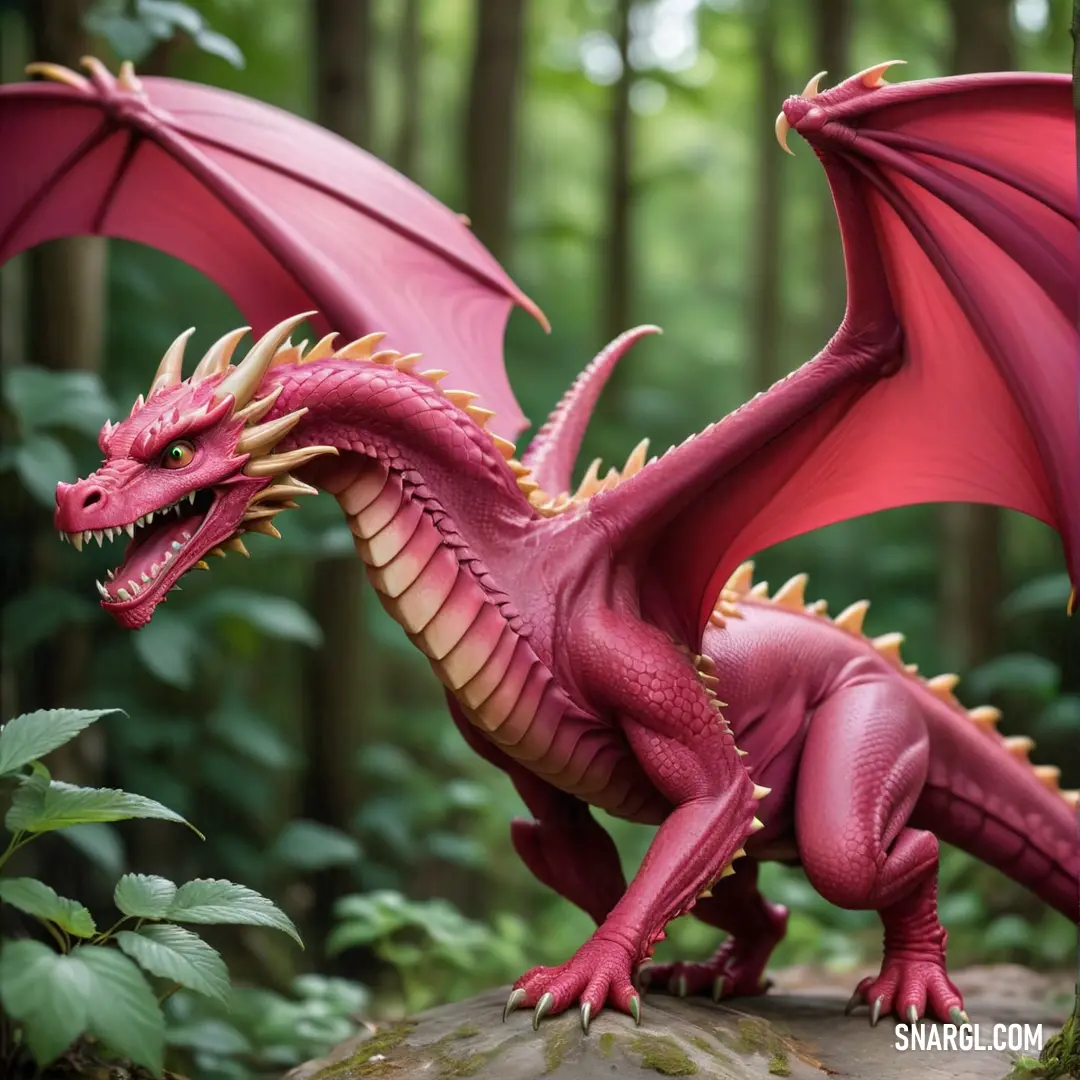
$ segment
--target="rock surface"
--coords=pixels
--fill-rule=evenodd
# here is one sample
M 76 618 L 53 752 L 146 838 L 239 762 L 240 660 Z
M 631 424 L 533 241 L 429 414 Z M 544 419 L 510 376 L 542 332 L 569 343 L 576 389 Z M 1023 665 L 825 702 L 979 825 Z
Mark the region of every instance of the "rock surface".
M 776 974 L 776 988 L 765 997 L 713 1003 L 704 999 L 682 1000 L 653 992 L 645 998 L 640 1028 L 627 1016 L 606 1010 L 593 1020 L 588 1036 L 583 1035 L 576 1011 L 544 1020 L 538 1033 L 532 1030 L 529 1011 L 516 1012 L 504 1026 L 499 1019 L 509 988 L 499 988 L 462 1002 L 436 1008 L 405 1022 L 380 1024 L 376 1033 L 341 1045 L 329 1056 L 294 1069 L 286 1080 L 361 1080 L 368 1077 L 406 1080 L 448 1080 L 461 1076 L 484 1080 L 609 1080 L 629 1076 L 695 1076 L 707 1080 L 767 1080 L 779 1076 L 815 1080 L 831 1075 L 864 1080 L 1004 1080 L 1018 1055 L 1007 1050 L 897 1049 L 894 1022 L 887 1018 L 871 1029 L 865 1008 L 848 1018 L 842 1012 L 855 978 L 846 974 L 842 989 L 833 978 L 799 968 Z M 1010 964 L 953 973 L 983 1043 L 992 1040 L 994 1024 L 1043 1024 L 1043 1041 L 1060 1028 L 1072 1004 L 1072 979 L 1038 975 Z

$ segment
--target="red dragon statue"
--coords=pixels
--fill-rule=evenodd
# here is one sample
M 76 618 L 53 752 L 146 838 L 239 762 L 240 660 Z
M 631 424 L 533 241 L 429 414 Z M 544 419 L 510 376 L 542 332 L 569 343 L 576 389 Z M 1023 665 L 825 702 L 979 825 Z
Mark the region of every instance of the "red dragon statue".
M 375 592 L 443 682 L 454 719 L 475 750 L 509 774 L 533 818 L 512 823 L 513 845 L 535 876 L 596 919 L 596 933 L 561 967 L 531 969 L 516 982 L 504 1014 L 529 1006 L 535 1020 L 578 1006 L 584 1028 L 605 1004 L 639 1016 L 644 984 L 681 994 L 756 995 L 788 914 L 757 891 L 756 866 L 766 858 L 800 864 L 821 896 L 846 908 L 877 910 L 885 930 L 881 973 L 860 983 L 851 1002 L 881 1015 L 966 1021 L 961 995 L 946 974 L 946 936 L 936 908 L 939 839 L 966 849 L 1076 918 L 1080 859 L 1076 792 L 1059 792 L 1056 768 L 1029 764 L 1030 740 L 998 735 L 996 709 L 960 707 L 952 674 L 925 680 L 900 660 L 900 635 L 862 637 L 863 602 L 830 620 L 796 577 L 770 596 L 745 559 L 787 537 L 896 505 L 957 500 L 1006 506 L 1049 523 L 1060 533 L 1072 582 L 1080 575 L 1077 194 L 1070 79 L 1038 74 L 979 75 L 886 85 L 881 64 L 820 93 L 816 81 L 783 104 L 776 135 L 800 134 L 820 157 L 832 189 L 845 249 L 849 303 L 841 327 L 818 355 L 764 393 L 656 460 L 640 444 L 621 471 L 591 469 L 573 494 L 569 481 L 582 434 L 604 379 L 644 327 L 617 340 L 585 371 L 519 460 L 513 442 L 525 425 L 502 366 L 502 330 L 514 303 L 541 317 L 454 213 L 367 154 L 302 120 L 229 92 L 121 70 L 118 79 L 88 60 L 89 77 L 45 64 L 31 70 L 52 80 L 0 89 L 0 144 L 6 148 L 0 207 L 0 260 L 52 237 L 92 233 L 141 241 L 192 264 L 224 288 L 262 336 L 237 364 L 230 361 L 244 330 L 225 335 L 184 379 L 182 333 L 127 417 L 101 431 L 102 467 L 57 492 L 56 527 L 74 544 L 126 539 L 122 563 L 99 588 L 103 608 L 128 629 L 143 626 L 182 575 L 251 532 L 278 534 L 272 520 L 301 494 L 323 488 L 339 500 Z M 711 961 L 650 967 L 645 963 L 670 920 L 689 912 L 729 936 Z M 659 827 L 640 869 L 627 886 L 614 845 L 589 808 Z M 310 349 L 287 341 L 299 310 L 326 336 Z

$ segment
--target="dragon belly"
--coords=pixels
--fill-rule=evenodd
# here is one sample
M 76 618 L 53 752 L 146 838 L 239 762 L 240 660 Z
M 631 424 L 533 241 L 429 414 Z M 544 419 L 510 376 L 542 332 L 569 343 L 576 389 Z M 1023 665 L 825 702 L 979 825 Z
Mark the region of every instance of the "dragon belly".
M 506 754 L 562 790 L 618 815 L 636 817 L 647 800 L 648 785 L 617 731 L 576 707 L 525 637 L 517 631 L 503 613 L 499 600 L 481 585 L 469 559 L 459 559 L 460 546 L 451 546 L 422 501 L 403 488 L 399 477 L 379 464 L 368 464 L 337 495 L 354 537 L 354 544 L 383 606 L 427 658 L 437 677 L 457 699 L 467 719 Z

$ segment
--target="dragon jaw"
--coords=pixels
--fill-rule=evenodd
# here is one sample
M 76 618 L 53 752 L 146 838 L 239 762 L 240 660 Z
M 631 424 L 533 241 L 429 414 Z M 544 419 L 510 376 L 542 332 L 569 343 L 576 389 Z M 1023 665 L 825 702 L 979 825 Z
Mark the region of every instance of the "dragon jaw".
M 279 535 L 270 520 L 282 510 L 295 507 L 294 496 L 316 492 L 287 473 L 318 455 L 338 452 L 331 446 L 305 446 L 277 453 L 272 452 L 306 412 L 302 408 L 261 424 L 282 390 L 277 384 L 261 397 L 254 396 L 270 365 L 295 359 L 298 348 L 281 342 L 310 312 L 284 321 L 258 341 L 239 364 L 230 366 L 230 356 L 248 327 L 226 335 L 209 349 L 189 379 L 180 379 L 185 344 L 192 331 L 180 335 L 163 357 L 145 401 L 140 395 L 124 422 L 104 425 L 98 442 L 106 456 L 100 469 L 74 484 L 58 484 L 54 522 L 61 536 L 80 550 L 84 543 L 129 536 L 123 561 L 106 583 L 96 582 L 102 606 L 127 630 L 145 626 L 157 606 L 187 571 L 206 567 L 204 557 L 230 548 L 247 554 L 240 536 L 246 531 Z

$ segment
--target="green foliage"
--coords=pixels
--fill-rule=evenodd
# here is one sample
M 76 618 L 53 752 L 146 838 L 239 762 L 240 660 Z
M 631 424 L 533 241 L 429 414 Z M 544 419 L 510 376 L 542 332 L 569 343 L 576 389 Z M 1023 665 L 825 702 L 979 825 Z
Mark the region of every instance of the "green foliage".
M 95 1038 L 102 1054 L 119 1056 L 160 1075 L 164 1067 L 166 1020 L 159 1001 L 181 986 L 223 1005 L 230 1001 L 230 985 L 226 963 L 214 947 L 178 923 L 263 926 L 280 930 L 301 943 L 293 922 L 265 897 L 247 887 L 223 880 L 193 880 L 179 886 L 157 875 L 125 874 L 116 884 L 113 901 L 123 917 L 109 930 L 100 933 L 89 908 L 32 877 L 0 877 L 0 901 L 36 920 L 52 936 L 53 946 L 33 939 L 4 940 L 0 952 L 0 1003 L 39 1067 L 45 1067 L 83 1035 Z M 119 710 L 59 710 L 19 715 L 0 728 L 0 774 L 16 784 L 4 822 L 11 835 L 0 866 L 42 833 L 103 822 L 147 817 L 187 824 L 180 815 L 154 801 L 119 790 L 79 787 L 54 781 L 38 758 L 65 745 L 103 716 Z

